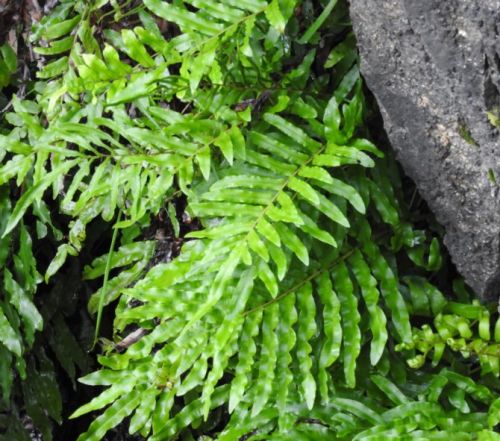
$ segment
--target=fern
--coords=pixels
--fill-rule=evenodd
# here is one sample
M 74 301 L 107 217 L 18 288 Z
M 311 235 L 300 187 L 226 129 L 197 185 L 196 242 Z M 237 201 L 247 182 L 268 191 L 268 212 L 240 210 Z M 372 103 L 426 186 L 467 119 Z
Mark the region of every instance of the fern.
M 67 323 L 66 312 L 53 310 L 59 292 L 53 292 L 45 299 L 52 302 L 53 306 L 40 308 L 35 306 L 35 294 L 43 279 L 37 270 L 37 262 L 33 250 L 33 245 L 38 238 L 32 236 L 22 221 L 13 233 L 0 240 L 1 289 L 0 318 L 0 387 L 2 395 L 0 410 L 0 427 L 5 434 L 6 439 L 21 440 L 27 436 L 21 421 L 21 414 L 27 414 L 45 439 L 52 440 L 52 425 L 62 421 L 62 399 L 57 381 L 53 362 L 46 353 L 50 350 L 75 386 L 76 369 L 85 370 L 89 361 Z M 0 232 L 5 226 L 12 209 L 6 188 L 1 188 L 0 193 Z M 38 226 L 37 237 L 42 236 L 46 233 L 41 222 Z M 39 335 L 43 325 L 46 334 Z M 19 377 L 22 381 L 21 388 L 18 383 Z M 19 403 L 20 396 L 23 403 Z
M 496 318 L 492 327 L 490 309 L 475 301 L 471 304 L 464 304 L 452 302 L 447 303 L 441 312 L 435 316 L 433 323 L 435 331 L 427 323 L 415 332 L 411 343 L 398 345 L 397 350 L 406 351 L 410 349 L 417 349 L 418 355 L 409 359 L 408 364 L 414 368 L 421 366 L 425 361 L 427 356 L 432 353 L 432 364 L 435 366 L 439 364 L 447 349 L 458 352 L 465 358 L 473 357 L 481 367 L 483 375 L 490 373 L 498 377 L 500 373 L 499 361 L 500 323 L 500 319 Z M 493 327 L 493 335 L 490 331 Z
M 25 336 L 14 325 L 19 319 L 0 315 L 1 370 L 9 370 L 15 356 L 22 368 L 23 354 L 41 325 L 36 308 L 22 296 L 31 295 L 42 281 L 28 245 L 30 237 L 23 220 L 32 212 L 41 233 L 51 232 L 59 246 L 45 272 L 45 283 L 85 248 L 89 226 L 101 219 L 115 227 L 109 253 L 94 259 L 83 271 L 83 280 L 104 278 L 103 287 L 90 296 L 89 311 L 93 314 L 115 302 L 114 339 L 99 358 L 102 368 L 80 379 L 83 384 L 105 387 L 100 394 L 74 412 L 72 418 L 96 411 L 100 413 L 78 440 L 98 441 L 127 418 L 130 431 L 153 441 L 172 439 L 225 412 L 218 439 L 439 439 L 453 435 L 461 439 L 497 439 L 493 431 L 498 420 L 498 356 L 482 352 L 479 359 L 486 379 L 476 383 L 467 377 L 466 365 L 446 366 L 442 354 L 446 344 L 456 351 L 479 354 L 477 340 L 469 342 L 473 319 L 479 319 L 479 338 L 490 341 L 488 309 L 451 302 L 424 278 L 442 265 L 438 239 L 413 228 L 401 195 L 402 190 L 393 161 L 371 142 L 365 128 L 366 104 L 345 3 L 330 0 L 318 14 L 307 14 L 313 3 L 295 1 L 203 0 L 131 2 L 65 0 L 36 26 L 32 37 L 44 68 L 39 71 L 34 101 L 12 97 L 12 111 L 4 116 L 12 129 L 0 136 L 0 185 L 24 188 L 13 209 L 7 191 L 2 193 L 0 253 L 13 233 L 19 235 L 19 251 L 14 256 L 14 268 L 32 277 L 19 279 L 7 268 L 2 271 L 11 308 L 23 321 Z M 182 234 L 183 247 L 171 262 L 155 262 L 155 244 L 146 229 L 167 210 L 175 237 L 181 233 L 176 216 L 184 212 L 200 226 Z M 412 327 L 410 316 L 435 317 L 436 332 Z M 62 233 L 51 219 L 49 206 L 65 216 L 69 223 Z M 8 395 L 11 377 L 2 374 L 2 390 Z M 481 309 L 480 317 L 448 314 Z M 405 369 L 404 358 L 420 370 L 417 375 Z M 434 365 L 428 366 L 424 359 L 432 350 Z M 329 51 L 315 49 L 319 40 Z
M 43 321 L 42 316 L 33 303 L 33 296 L 37 285 L 40 281 L 40 277 L 36 269 L 36 262 L 31 250 L 31 238 L 26 228 L 21 224 L 19 231 L 19 242 L 15 245 L 16 253 L 9 257 L 9 252 L 11 237 L 1 240 L 1 247 L 0 263 L 3 268 L 2 275 L 2 290 L 5 294 L 0 311 L 0 338 L 2 355 L 1 360 L 1 370 L 6 373 L 15 362 L 21 377 L 26 378 L 26 366 L 23 354 L 34 344 L 35 332 L 41 330 Z M 6 192 L 2 191 L 1 195 L 0 218 L 4 224 L 10 213 L 10 201 Z M 12 378 L 7 375 L 2 377 L 2 390 L 4 399 L 9 398 Z
M 75 255 L 80 251 L 85 235 L 85 226 L 99 215 L 109 222 L 119 208 L 128 217 L 118 227 L 133 225 L 148 213 L 157 213 L 176 176 L 181 190 L 186 193 L 193 178 L 193 165 L 195 160 L 207 178 L 210 172 L 210 159 L 216 146 L 231 156 L 229 140 L 242 141 L 239 127 L 248 117 L 248 112 L 241 116 L 229 108 L 242 100 L 248 92 L 235 86 L 233 96 L 228 96 L 222 85 L 195 98 L 201 101 L 200 113 L 185 117 L 180 113 L 158 106 L 164 99 L 196 92 L 198 85 L 192 82 L 195 76 L 202 77 L 206 55 L 201 53 L 208 45 L 223 44 L 225 36 L 240 31 L 242 40 L 249 39 L 257 18 L 268 17 L 277 26 L 284 19 L 275 7 L 250 3 L 247 10 L 234 9 L 234 23 L 211 24 L 205 16 L 194 20 L 191 12 L 156 1 L 144 3 L 161 17 L 173 14 L 173 21 L 181 27 L 187 26 L 189 31 L 182 40 L 182 52 L 186 52 L 184 63 L 200 59 L 192 66 L 180 66 L 181 75 L 169 75 L 168 66 L 179 61 L 175 54 L 166 60 L 161 54 L 147 62 L 143 62 L 135 73 L 120 58 L 119 52 L 109 44 L 101 52 L 92 36 L 89 21 L 100 5 L 68 2 L 62 4 L 34 35 L 47 41 L 71 34 L 77 34 L 81 42 L 77 43 L 74 36 L 68 37 L 73 42 L 69 57 L 62 59 L 60 51 L 42 50 L 43 55 L 58 55 L 57 61 L 48 64 L 38 75 L 49 80 L 45 95 L 39 97 L 40 106 L 33 102 L 13 100 L 15 114 L 6 114 L 7 119 L 18 128 L 2 138 L 3 148 L 14 155 L 1 169 L 4 182 L 13 177 L 21 181 L 32 165 L 37 164 L 31 188 L 18 203 L 4 231 L 4 236 L 13 229 L 33 202 L 51 187 L 54 197 L 64 192 L 61 211 L 77 219 L 71 226 L 68 243 L 59 247 L 58 254 L 46 275 L 46 279 L 53 275 L 69 255 Z M 170 54 L 169 46 L 177 43 L 164 40 L 149 14 L 143 11 L 141 17 L 145 27 L 123 31 L 121 37 L 109 32 L 109 38 L 125 55 L 138 62 L 149 53 L 145 45 L 137 36 L 143 32 L 143 41 L 153 44 L 150 50 L 161 44 L 165 52 Z M 257 75 L 259 91 L 272 83 L 257 66 L 250 65 L 248 76 Z M 127 114 L 124 103 L 135 101 L 143 120 L 140 124 Z M 226 101 L 216 121 L 206 114 L 223 96 Z M 73 177 L 72 183 L 63 190 L 61 176 L 70 173 Z M 74 111 L 60 111 L 63 99 L 73 103 Z M 227 73 L 241 81 L 240 66 L 236 65 Z M 213 12 L 226 15 L 232 8 L 219 6 Z M 104 96 L 104 101 L 96 105 L 91 96 Z M 42 131 L 42 121 L 46 117 L 51 123 Z M 157 90 L 159 94 L 158 99 L 145 98 Z M 189 104 L 195 97 L 189 96 L 184 100 Z M 150 34 L 159 39 L 154 45 Z M 186 74 L 191 82 L 187 91 Z M 252 89 L 252 84 L 245 82 L 245 88 Z M 68 19 L 72 11 L 80 13 Z M 197 31 L 207 38 L 200 40 Z M 55 62 L 61 69 L 52 68 Z M 238 41 L 233 39 L 235 49 Z M 127 144 L 120 142 L 122 136 Z M 80 94 L 85 95 L 80 103 Z M 91 49 L 97 53 L 86 53 Z

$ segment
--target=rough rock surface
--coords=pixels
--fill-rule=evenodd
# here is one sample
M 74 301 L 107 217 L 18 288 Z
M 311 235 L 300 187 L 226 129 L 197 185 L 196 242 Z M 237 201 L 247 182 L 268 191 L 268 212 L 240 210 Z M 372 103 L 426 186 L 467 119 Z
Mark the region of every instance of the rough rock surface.
M 390 141 L 407 174 L 412 177 L 439 221 L 446 228 L 445 243 L 458 269 L 481 298 L 499 298 L 500 292 L 500 126 L 500 68 L 500 0 L 351 0 L 351 15 L 361 56 L 361 69 L 368 86 L 377 99 Z

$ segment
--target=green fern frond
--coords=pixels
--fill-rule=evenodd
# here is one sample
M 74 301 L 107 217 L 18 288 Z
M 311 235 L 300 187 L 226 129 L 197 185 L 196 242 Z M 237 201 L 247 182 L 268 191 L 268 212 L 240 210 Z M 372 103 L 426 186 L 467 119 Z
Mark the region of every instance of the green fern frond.
M 362 338 L 360 309 L 362 304 L 370 311 L 371 361 L 375 366 L 383 355 L 389 332 L 399 341 L 411 342 L 411 331 L 406 304 L 398 288 L 398 279 L 372 237 L 370 225 L 363 219 L 368 207 L 377 211 L 384 222 L 395 228 L 400 224 L 397 205 L 380 190 L 377 176 L 362 170 L 376 165 L 370 154 L 383 156 L 372 143 L 355 136 L 355 128 L 361 122 L 363 106 L 357 69 L 352 69 L 331 100 L 314 99 L 307 103 L 297 93 L 279 94 L 269 91 L 276 103 L 254 124 L 248 125 L 244 119 L 217 134 L 212 144 L 220 150 L 216 175 L 212 175 L 210 143 L 203 142 L 203 156 L 198 159 L 201 175 L 195 176 L 192 166 L 179 175 L 179 187 L 189 196 L 189 212 L 202 220 L 206 228 L 190 233 L 180 257 L 170 264 L 155 268 L 132 288 L 121 291 L 124 298 L 140 302 L 138 306 L 117 310 L 116 323 L 120 330 L 133 323 L 152 331 L 144 340 L 133 345 L 123 354 L 113 354 L 101 359 L 103 365 L 122 373 L 124 382 L 132 369 L 147 369 L 169 386 L 158 397 L 153 420 L 154 440 L 169 427 L 169 413 L 176 395 L 180 397 L 191 391 L 199 394 L 200 412 L 206 418 L 213 405 L 212 396 L 224 372 L 235 370 L 228 397 L 222 399 L 236 415 L 249 411 L 253 418 L 273 406 L 278 407 L 280 424 L 283 430 L 290 428 L 287 404 L 291 398 L 303 400 L 311 410 L 320 398 L 328 403 L 333 393 L 330 369 L 338 359 L 342 361 L 346 386 L 355 387 L 357 360 L 367 339 Z M 281 83 L 285 86 L 306 74 L 312 58 L 304 67 L 286 76 Z M 196 139 L 199 133 L 180 116 L 179 129 Z M 148 381 L 134 384 L 134 388 L 153 390 L 158 383 Z M 311 254 L 326 257 L 326 267 L 311 263 Z M 284 387 L 276 396 L 273 384 L 274 378 L 284 378 Z M 177 133 L 176 121 L 170 121 L 168 142 L 172 142 Z M 288 323 L 276 319 L 283 307 Z M 163 331 L 157 333 L 151 320 L 158 320 Z M 215 94 L 206 109 L 214 112 Z M 181 13 L 169 5 L 163 13 Z M 159 347 L 153 356 L 147 348 Z M 175 144 L 175 154 L 179 154 L 181 144 Z M 387 328 L 388 315 L 394 328 Z
M 441 301 L 437 310 L 435 306 L 436 289 L 428 283 L 419 279 L 415 280 L 409 279 L 408 282 L 413 301 L 416 306 L 415 310 L 422 312 L 422 297 L 426 302 L 427 298 L 435 303 L 430 305 L 435 315 L 433 326 L 426 324 L 414 332 L 412 342 L 398 345 L 397 349 L 401 351 L 416 350 L 417 355 L 409 358 L 408 363 L 411 367 L 416 368 L 424 364 L 428 355 L 432 360 L 433 366 L 437 366 L 445 355 L 448 350 L 458 352 L 466 359 L 474 358 L 480 364 L 483 376 L 490 373 L 497 377 L 500 375 L 500 318 L 491 318 L 491 312 L 486 306 L 480 305 L 477 301 L 469 304 Z

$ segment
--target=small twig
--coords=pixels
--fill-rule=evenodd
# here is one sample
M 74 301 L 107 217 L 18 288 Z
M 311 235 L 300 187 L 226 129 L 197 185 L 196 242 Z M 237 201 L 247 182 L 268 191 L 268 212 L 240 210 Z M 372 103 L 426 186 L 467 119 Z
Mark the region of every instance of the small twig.
M 37 16 L 40 17 L 42 16 L 42 8 L 41 8 L 39 3 L 38 0 L 31 0 L 32 7 L 35 11 Z M 38 21 L 39 17 L 37 20 Z
M 417 188 L 415 187 L 414 191 L 413 191 L 411 199 L 409 205 L 408 211 L 411 211 L 412 208 L 417 194 Z
M 147 330 L 143 328 L 138 328 L 138 329 L 134 331 L 129 334 L 115 345 L 116 350 L 124 350 L 141 339 L 144 336 L 148 334 L 148 330 Z
M 43 10 L 45 14 L 47 14 L 57 5 L 58 1 L 59 0 L 47 0 Z
M 188 102 L 184 108 L 182 109 L 181 114 L 185 114 L 190 107 L 191 106 L 191 102 Z

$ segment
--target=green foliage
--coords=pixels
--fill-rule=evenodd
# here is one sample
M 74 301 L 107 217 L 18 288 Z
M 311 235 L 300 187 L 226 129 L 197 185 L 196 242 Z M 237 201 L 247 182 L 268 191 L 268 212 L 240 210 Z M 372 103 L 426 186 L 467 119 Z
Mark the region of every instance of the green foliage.
M 62 423 L 62 401 L 52 360 L 47 355 L 47 348 L 52 352 L 73 383 L 75 385 L 76 366 L 83 370 L 87 364 L 86 357 L 67 324 L 63 310 L 53 310 L 57 303 L 52 295 L 47 299 L 52 301 L 52 307 L 46 306 L 41 310 L 34 305 L 34 295 L 43 279 L 36 269 L 37 263 L 33 250 L 33 242 L 27 227 L 21 222 L 13 233 L 0 239 L 0 262 L 2 282 L 0 312 L 0 384 L 1 391 L 0 410 L 0 429 L 5 432 L 5 439 L 20 440 L 30 439 L 20 420 L 20 412 L 26 412 L 46 440 L 52 440 L 52 422 Z M 3 231 L 12 212 L 8 191 L 4 186 L 0 191 L 0 231 Z M 23 396 L 24 408 L 19 409 L 15 399 L 19 396 Z M 47 233 L 40 224 L 36 234 L 42 235 Z M 37 335 L 37 331 L 41 331 L 45 323 L 46 331 L 45 336 Z M 16 381 L 16 376 L 22 380 L 21 389 Z M 11 413 L 3 415 L 7 410 Z
M 12 81 L 13 77 L 17 70 L 17 56 L 13 49 L 8 43 L 4 43 L 0 48 L 0 90 L 9 85 Z
M 427 356 L 431 354 L 432 364 L 437 367 L 444 355 L 446 349 L 458 352 L 465 358 L 473 358 L 475 363 L 479 363 L 483 375 L 490 373 L 497 377 L 500 375 L 500 318 L 496 317 L 492 324 L 490 309 L 475 301 L 471 304 L 463 304 L 452 302 L 448 302 L 442 311 L 436 315 L 433 321 L 433 327 L 427 324 L 413 334 L 413 342 L 400 344 L 396 349 L 404 351 L 415 348 L 419 354 L 408 360 L 408 364 L 413 367 L 419 367 L 424 363 Z
M 0 241 L 0 265 L 2 269 L 2 290 L 4 294 L 0 311 L 0 339 L 2 356 L 0 360 L 2 372 L 8 372 L 14 363 L 22 379 L 26 377 L 26 365 L 23 355 L 32 347 L 36 331 L 42 330 L 43 318 L 33 303 L 33 297 L 37 285 L 41 280 L 40 276 L 36 269 L 36 262 L 31 249 L 31 238 L 25 226 L 21 223 L 17 243 L 13 243 L 12 235 L 4 238 Z M 10 201 L 7 193 L 4 189 L 0 195 L 1 204 L 0 209 L 1 229 L 3 230 L 10 213 Z M 8 375 L 2 375 L 2 394 L 5 401 L 10 395 L 12 378 Z M 12 254 L 8 253 L 11 248 L 16 251 Z
M 13 248 L 12 261 L 3 270 L 6 299 L 0 307 L 1 377 L 4 396 L 8 396 L 12 363 L 24 375 L 24 354 L 43 322 L 31 299 L 41 282 L 24 219 L 33 215 L 39 240 L 51 233 L 59 248 L 44 273 L 46 283 L 61 272 L 70 257 L 85 252 L 91 226 L 102 221 L 113 226 L 105 255 L 95 258 L 83 271 L 83 280 L 104 279 L 90 299 L 89 311 L 100 318 L 103 306 L 115 304 L 114 340 L 99 358 L 101 369 L 79 379 L 83 384 L 105 387 L 99 395 L 75 411 L 71 417 L 100 412 L 78 441 L 98 441 L 127 418 L 130 433 L 155 441 L 172 439 L 181 434 L 190 440 L 212 420 L 219 439 L 442 439 L 451 435 L 461 439 L 498 439 L 493 430 L 499 420 L 498 349 L 490 341 L 488 308 L 449 301 L 426 277 L 442 265 L 438 239 L 412 227 L 394 162 L 369 140 L 365 125 L 366 104 L 345 2 L 200 0 L 131 2 L 64 0 L 35 27 L 32 38 L 45 62 L 37 74 L 33 101 L 12 97 L 12 111 L 4 116 L 12 129 L 0 135 L 1 234 L 0 253 Z M 154 262 L 155 242 L 148 239 L 148 228 L 160 217 L 168 216 L 173 235 L 184 241 L 179 255 L 169 262 Z M 484 379 L 471 381 L 468 364 L 443 358 L 445 347 L 478 357 Z M 434 318 L 436 334 L 428 327 L 412 330 L 411 317 Z M 198 223 L 187 233 L 178 223 L 180 213 Z M 61 231 L 51 219 L 53 213 L 65 216 L 69 225 Z M 141 338 L 124 345 L 128 335 L 139 330 Z M 61 360 L 73 377 L 74 362 Z M 60 408 L 47 413 L 57 422 Z M 426 355 L 433 352 L 433 366 L 425 363 Z M 472 337 L 477 319 L 479 340 Z M 404 358 L 419 371 L 406 369 Z

